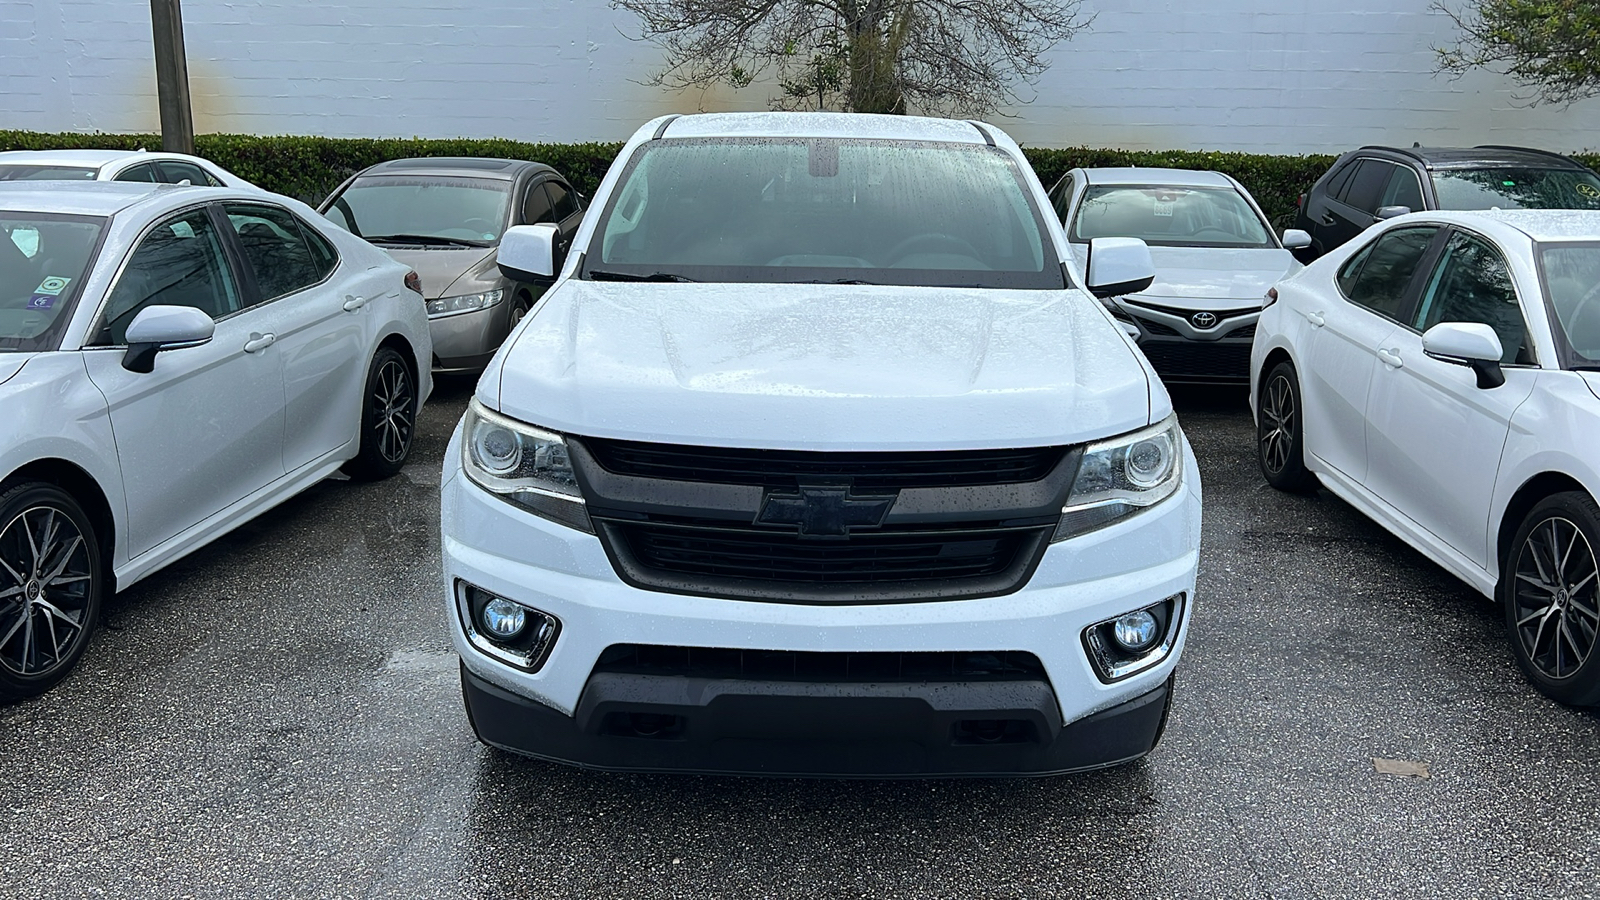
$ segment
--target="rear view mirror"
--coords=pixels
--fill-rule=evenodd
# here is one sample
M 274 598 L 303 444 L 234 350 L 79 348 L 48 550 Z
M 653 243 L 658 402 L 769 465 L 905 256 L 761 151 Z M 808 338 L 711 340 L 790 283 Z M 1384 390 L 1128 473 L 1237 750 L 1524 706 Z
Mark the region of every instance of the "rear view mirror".
M 215 331 L 215 324 L 212 318 L 194 307 L 153 305 L 140 310 L 126 330 L 127 349 L 122 362 L 124 368 L 137 373 L 147 373 L 153 371 L 155 357 L 160 352 L 202 345 L 210 341 Z
M 1443 322 L 1432 327 L 1423 334 L 1423 350 L 1430 357 L 1444 362 L 1471 367 L 1477 377 L 1477 387 L 1484 389 L 1496 388 L 1506 382 L 1500 363 L 1503 353 L 1503 345 L 1491 327 L 1481 323 Z
M 1312 238 L 1308 232 L 1300 229 L 1287 229 L 1282 236 L 1282 244 L 1285 249 L 1292 250 L 1301 249 L 1311 246 Z
M 511 226 L 501 238 L 497 256 L 498 265 L 503 275 L 515 281 L 527 283 L 549 282 L 556 274 L 556 247 L 558 228 L 551 223 Z
M 1387 206 L 1379 207 L 1374 214 L 1377 220 L 1381 221 L 1399 216 L 1408 214 L 1412 211 L 1410 207 L 1398 205 Z
M 1098 298 L 1141 292 L 1154 282 L 1155 269 L 1148 246 L 1139 238 L 1105 237 L 1091 239 L 1086 271 L 1086 282 L 1091 293 Z

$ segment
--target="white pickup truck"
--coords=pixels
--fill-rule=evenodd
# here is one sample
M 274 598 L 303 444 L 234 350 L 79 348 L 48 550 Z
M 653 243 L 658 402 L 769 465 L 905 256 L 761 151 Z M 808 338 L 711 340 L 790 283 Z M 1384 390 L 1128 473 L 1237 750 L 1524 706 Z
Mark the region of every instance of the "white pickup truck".
M 516 226 L 504 236 L 498 262 L 512 279 L 556 281 L 491 362 L 446 455 L 442 495 L 444 584 L 468 712 L 480 740 L 508 750 L 594 768 L 754 774 L 892 776 L 1046 774 L 1117 764 L 1147 754 L 1161 737 L 1193 602 L 1202 498 L 1195 462 L 1160 380 L 1095 297 L 1142 290 L 1154 275 L 1148 251 L 1137 239 L 1095 240 L 1082 286 L 1066 266 L 1067 241 L 1018 145 L 989 124 L 908 117 L 763 113 L 666 117 L 648 123 L 623 147 L 565 255 L 548 225 Z

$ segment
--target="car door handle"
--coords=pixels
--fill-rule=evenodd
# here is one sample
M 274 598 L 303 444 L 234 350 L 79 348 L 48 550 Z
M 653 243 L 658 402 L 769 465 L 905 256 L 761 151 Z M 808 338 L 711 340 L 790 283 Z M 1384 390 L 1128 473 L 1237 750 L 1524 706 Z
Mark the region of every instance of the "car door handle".
M 352 312 L 361 308 L 368 302 L 370 298 L 361 298 L 354 295 L 346 295 L 343 305 L 343 310 Z
M 1308 321 L 1314 326 L 1319 328 L 1325 326 L 1325 319 L 1323 313 L 1319 312 L 1307 312 L 1305 315 Z
M 244 351 L 248 353 L 255 353 L 268 347 L 275 342 L 276 338 L 274 333 L 261 334 L 252 332 L 250 339 L 243 346 Z
M 1332 226 L 1336 224 L 1335 218 L 1331 214 L 1325 213 L 1318 219 L 1323 226 Z
M 1403 367 L 1403 361 L 1398 351 L 1386 348 L 1377 350 L 1377 356 L 1388 366 L 1392 368 L 1398 369 Z

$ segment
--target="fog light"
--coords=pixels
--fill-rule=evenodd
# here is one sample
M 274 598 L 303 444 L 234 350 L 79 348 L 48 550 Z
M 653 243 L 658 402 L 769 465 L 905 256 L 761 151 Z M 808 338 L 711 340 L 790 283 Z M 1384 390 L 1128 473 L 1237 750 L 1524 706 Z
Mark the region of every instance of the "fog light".
M 1130 651 L 1142 651 L 1154 643 L 1158 635 L 1158 624 L 1156 619 L 1148 610 L 1141 610 L 1123 615 L 1116 620 L 1113 627 L 1113 637 L 1117 644 Z
M 498 639 L 507 640 L 514 638 L 523 630 L 526 624 L 526 612 L 523 607 L 501 598 L 495 598 L 484 605 L 481 617 L 483 627 L 490 635 Z M 1120 621 L 1118 639 L 1121 640 Z

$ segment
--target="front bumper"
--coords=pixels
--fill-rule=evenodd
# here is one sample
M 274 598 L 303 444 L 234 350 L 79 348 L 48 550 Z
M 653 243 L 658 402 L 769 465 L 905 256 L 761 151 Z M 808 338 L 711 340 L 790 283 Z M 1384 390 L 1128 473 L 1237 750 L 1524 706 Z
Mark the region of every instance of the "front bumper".
M 1048 775 L 1115 765 L 1145 756 L 1161 738 L 1170 705 L 1171 680 L 1129 701 L 1063 726 L 1050 685 L 1040 682 L 949 684 L 835 684 L 774 681 L 682 679 L 608 673 L 592 680 L 573 716 L 504 690 L 462 667 L 465 706 L 480 739 L 495 747 L 553 761 L 604 770 L 697 772 L 710 774 L 885 777 Z M 1008 732 L 975 730 L 974 723 L 1016 723 Z
M 1141 330 L 1137 343 L 1163 381 L 1173 383 L 1247 384 L 1249 377 L 1250 352 L 1259 315 L 1257 310 L 1230 310 L 1217 313 L 1168 307 L 1151 307 L 1124 300 L 1114 301 L 1117 318 L 1133 323 Z M 1192 320 L 1196 314 L 1216 315 L 1215 323 L 1201 329 Z
M 1193 602 L 1183 603 L 1176 645 L 1161 663 L 1110 685 L 1097 678 L 1081 639 L 1088 626 L 1181 593 L 1193 599 L 1200 530 L 1200 488 L 1192 453 L 1185 447 L 1186 484 L 1173 498 L 1116 524 L 1050 547 L 1026 586 L 1010 595 L 967 600 L 836 606 L 721 599 L 631 588 L 620 580 L 596 537 L 545 520 L 481 491 L 459 472 L 459 432 L 448 449 L 441 495 L 445 589 L 453 639 L 462 660 L 465 694 L 474 727 L 484 742 L 519 752 L 599 768 L 836 775 L 1043 774 L 1118 763 L 1148 752 L 1158 737 L 1167 702 L 1166 686 L 1182 653 Z M 996 683 L 848 683 L 619 677 L 595 668 L 606 648 L 624 644 L 831 653 L 1026 652 L 1038 658 L 1044 678 Z M 457 582 L 468 583 L 557 617 L 559 636 L 541 668 L 529 673 L 490 658 L 469 643 L 457 613 Z M 1036 740 L 983 746 L 959 742 L 957 723 L 975 720 L 1026 720 Z M 648 739 L 613 728 L 611 713 L 678 716 L 684 728 L 682 740 Z M 841 723 L 826 738 L 815 735 L 828 722 Z

